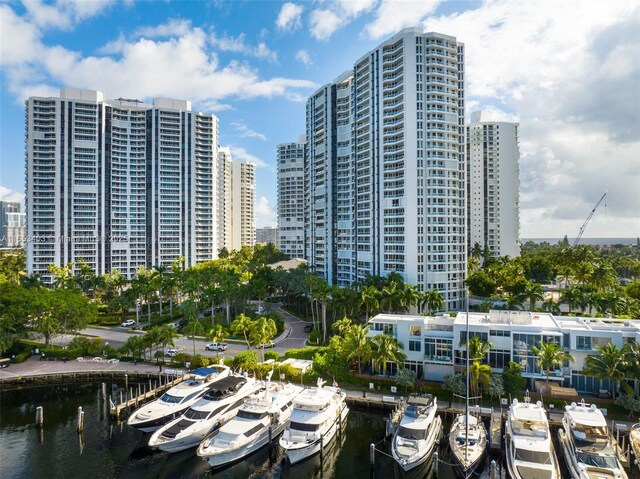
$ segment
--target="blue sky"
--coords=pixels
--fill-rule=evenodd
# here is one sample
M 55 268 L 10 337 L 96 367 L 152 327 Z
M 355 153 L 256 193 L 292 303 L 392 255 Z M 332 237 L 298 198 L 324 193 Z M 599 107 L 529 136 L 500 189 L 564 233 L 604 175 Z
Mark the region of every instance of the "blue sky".
M 24 99 L 32 95 L 56 95 L 61 85 L 103 90 L 108 98 L 121 97 L 147 99 L 160 96 L 191 99 L 196 110 L 215 112 L 220 118 L 220 144 L 231 147 L 234 158 L 257 162 L 257 226 L 276 224 L 275 146 L 279 143 L 297 140 L 304 131 L 305 100 L 317 87 L 330 81 L 349 68 L 355 60 L 400 29 L 409 25 L 453 35 L 466 44 L 467 114 L 479 109 L 489 109 L 495 117 L 521 123 L 521 237 L 549 237 L 574 236 L 605 188 L 609 190 L 606 207 L 599 208 L 584 236 L 596 237 L 640 236 L 640 4 L 634 2 L 497 0 L 472 2 L 363 0 L 278 2 L 272 1 L 150 2 L 80 1 L 56 0 L 1 3 L 0 172 L 0 199 L 21 199 L 24 189 Z

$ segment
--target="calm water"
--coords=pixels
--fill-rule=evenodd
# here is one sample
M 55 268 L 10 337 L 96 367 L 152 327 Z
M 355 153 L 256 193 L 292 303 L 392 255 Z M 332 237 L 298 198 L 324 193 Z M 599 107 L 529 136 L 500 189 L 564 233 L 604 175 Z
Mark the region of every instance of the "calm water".
M 389 452 L 388 441 L 384 441 L 385 416 L 351 410 L 343 435 L 330 448 L 321 461 L 318 456 L 296 466 L 284 465 L 283 455 L 276 446 L 271 452 L 266 448 L 237 465 L 213 473 L 206 463 L 197 457 L 194 450 L 173 454 L 152 451 L 146 445 L 149 436 L 126 426 L 113 423 L 104 415 L 99 384 L 78 385 L 32 388 L 0 393 L 0 477 L 20 479 L 59 478 L 203 478 L 214 477 L 234 479 L 261 478 L 342 478 L 357 479 L 370 477 L 381 478 L 410 477 L 423 478 L 432 476 L 430 463 L 406 476 L 401 474 L 391 458 L 381 453 L 377 454 L 373 475 L 369 465 L 369 443 L 374 442 L 380 450 Z M 80 436 L 76 431 L 76 416 L 79 405 L 85 410 L 85 432 Z M 34 425 L 36 406 L 44 406 L 44 427 L 42 431 Z M 452 471 L 445 466 L 440 469 L 440 477 L 454 477 Z

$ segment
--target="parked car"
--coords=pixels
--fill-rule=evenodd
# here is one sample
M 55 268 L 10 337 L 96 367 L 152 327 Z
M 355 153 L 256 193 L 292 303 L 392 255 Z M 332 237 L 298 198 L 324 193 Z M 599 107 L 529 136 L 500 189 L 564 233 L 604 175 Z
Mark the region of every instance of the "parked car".
M 270 340 L 265 343 L 261 343 L 259 347 L 262 348 L 273 348 L 275 345 L 273 341 Z
M 136 321 L 131 319 L 129 320 L 125 320 L 127 321 L 122 322 L 120 326 L 123 327 L 130 327 L 135 325 L 136 323 Z
M 169 323 L 169 325 L 171 328 L 178 329 L 180 326 L 178 322 L 171 322 L 173 323 Z
M 212 342 L 214 343 L 209 343 L 205 345 L 205 350 L 216 351 L 223 351 L 227 350 L 228 346 L 227 343 L 220 343 Z
M 174 348 L 166 350 L 165 355 L 167 357 L 172 357 L 176 355 L 177 354 L 185 352 L 181 349 L 177 349 Z
M 313 329 L 313 325 L 311 324 L 306 324 L 303 331 L 308 333 L 312 331 Z

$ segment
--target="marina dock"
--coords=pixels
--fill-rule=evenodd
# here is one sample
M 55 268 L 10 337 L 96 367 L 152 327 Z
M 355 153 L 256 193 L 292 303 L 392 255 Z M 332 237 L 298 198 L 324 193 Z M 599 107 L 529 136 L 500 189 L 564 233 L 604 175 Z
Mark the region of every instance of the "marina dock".
M 125 386 L 125 392 L 121 391 L 119 401 L 115 402 L 109 396 L 109 408 L 110 416 L 119 420 L 122 416 L 124 412 L 129 411 L 130 408 L 137 408 L 148 401 L 157 397 L 162 393 L 186 379 L 191 375 L 185 374 L 175 375 L 173 380 L 166 374 L 163 381 L 163 376 L 159 373 L 157 382 L 149 379 L 147 391 L 147 385 L 138 383 L 136 388 L 133 387 L 129 389 Z

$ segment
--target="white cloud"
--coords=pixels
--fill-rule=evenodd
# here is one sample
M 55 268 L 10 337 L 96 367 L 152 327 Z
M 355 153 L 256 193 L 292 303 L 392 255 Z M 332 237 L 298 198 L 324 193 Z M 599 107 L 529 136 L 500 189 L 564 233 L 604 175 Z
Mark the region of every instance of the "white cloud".
M 6 187 L 0 185 L 0 201 L 20 202 L 20 203 L 24 204 L 24 200 L 25 196 L 24 193 L 18 192 Z
M 20 104 L 26 97 L 34 95 L 55 95 L 60 85 L 103 90 L 108 98 L 112 95 L 144 99 L 160 97 L 189 98 L 198 106 L 206 105 L 217 111 L 230 108 L 229 98 L 282 97 L 296 101 L 318 86 L 309 80 L 279 77 L 262 78 L 258 70 L 243 62 L 232 60 L 225 64 L 221 63 L 216 52 L 210 50 L 211 37 L 198 28 L 192 28 L 179 35 L 186 23 L 174 24 L 175 28 L 163 27 L 156 30 L 156 34 L 177 34 L 168 38 L 136 38 L 129 40 L 119 37 L 101 54 L 87 56 L 60 46 L 47 46 L 42 43 L 40 31 L 6 5 L 0 5 L 2 70 L 5 87 Z M 249 48 L 245 43 L 242 53 L 273 59 L 277 57 L 263 43 Z M 222 45 L 229 48 L 233 41 L 228 37 Z M 242 35 L 239 43 L 244 43 Z
M 330 38 L 336 30 L 346 25 L 375 6 L 377 0 L 341 0 L 322 4 L 322 8 L 318 8 L 312 11 L 309 18 L 310 28 L 311 35 L 318 40 L 326 40 Z
M 261 196 L 257 201 L 255 210 L 256 216 L 256 227 L 261 228 L 268 226 L 277 226 L 277 213 L 271 206 L 268 199 L 264 196 Z
M 240 137 L 247 138 L 256 138 L 265 141 L 267 140 L 267 137 L 263 134 L 255 131 L 250 128 L 241 122 L 232 122 L 231 125 L 235 127 L 236 131 Z
M 99 14 L 110 5 L 114 3 L 109 0 L 87 0 L 83 1 L 71 0 L 58 0 L 52 4 L 45 3 L 40 0 L 24 0 L 23 4 L 25 8 L 27 17 L 34 25 L 44 28 L 51 27 L 66 30 L 72 27 L 83 20 Z
M 261 41 L 256 47 L 252 46 L 246 43 L 246 35 L 242 33 L 236 37 L 225 35 L 221 37 L 217 37 L 214 33 L 209 38 L 210 43 L 222 51 L 226 51 L 238 53 L 259 58 L 265 58 L 272 62 L 277 62 L 277 53 L 268 48 L 265 42 Z
M 283 5 L 276 20 L 276 24 L 278 29 L 286 31 L 294 31 L 298 29 L 302 26 L 301 17 L 303 11 L 303 7 L 297 4 L 288 2 Z
M 238 160 L 247 162 L 252 163 L 258 168 L 266 168 L 273 169 L 273 167 L 258 157 L 250 153 L 244 148 L 240 146 L 234 145 L 229 145 L 230 152 L 233 160 Z
M 152 38 L 176 36 L 182 36 L 188 33 L 192 29 L 190 20 L 184 19 L 171 19 L 166 23 L 154 26 L 147 26 L 138 28 L 134 35 L 138 37 Z
M 428 15 L 434 12 L 442 0 L 412 0 L 408 1 L 388 0 L 383 0 L 376 11 L 374 20 L 366 25 L 366 30 L 370 38 L 379 38 L 397 32 L 403 28 L 416 25 Z
M 466 78 L 468 114 L 474 110 L 491 108 L 520 122 L 520 175 L 521 237 L 574 237 L 605 188 L 609 188 L 606 205 L 590 223 L 586 234 L 590 236 L 637 236 L 640 232 L 640 197 L 637 186 L 640 182 L 640 170 L 637 165 L 640 152 L 640 96 L 632 94 L 640 83 L 640 56 L 630 53 L 640 51 L 640 38 L 637 33 L 640 8 L 637 3 L 617 2 L 605 5 L 595 2 L 546 2 L 543 9 L 536 2 L 496 0 L 467 11 L 429 18 L 424 23 L 425 30 L 447 33 L 465 43 Z
M 295 58 L 301 62 L 307 67 L 314 64 L 313 60 L 311 59 L 310 55 L 306 50 L 302 49 L 301 48 L 296 54 Z

